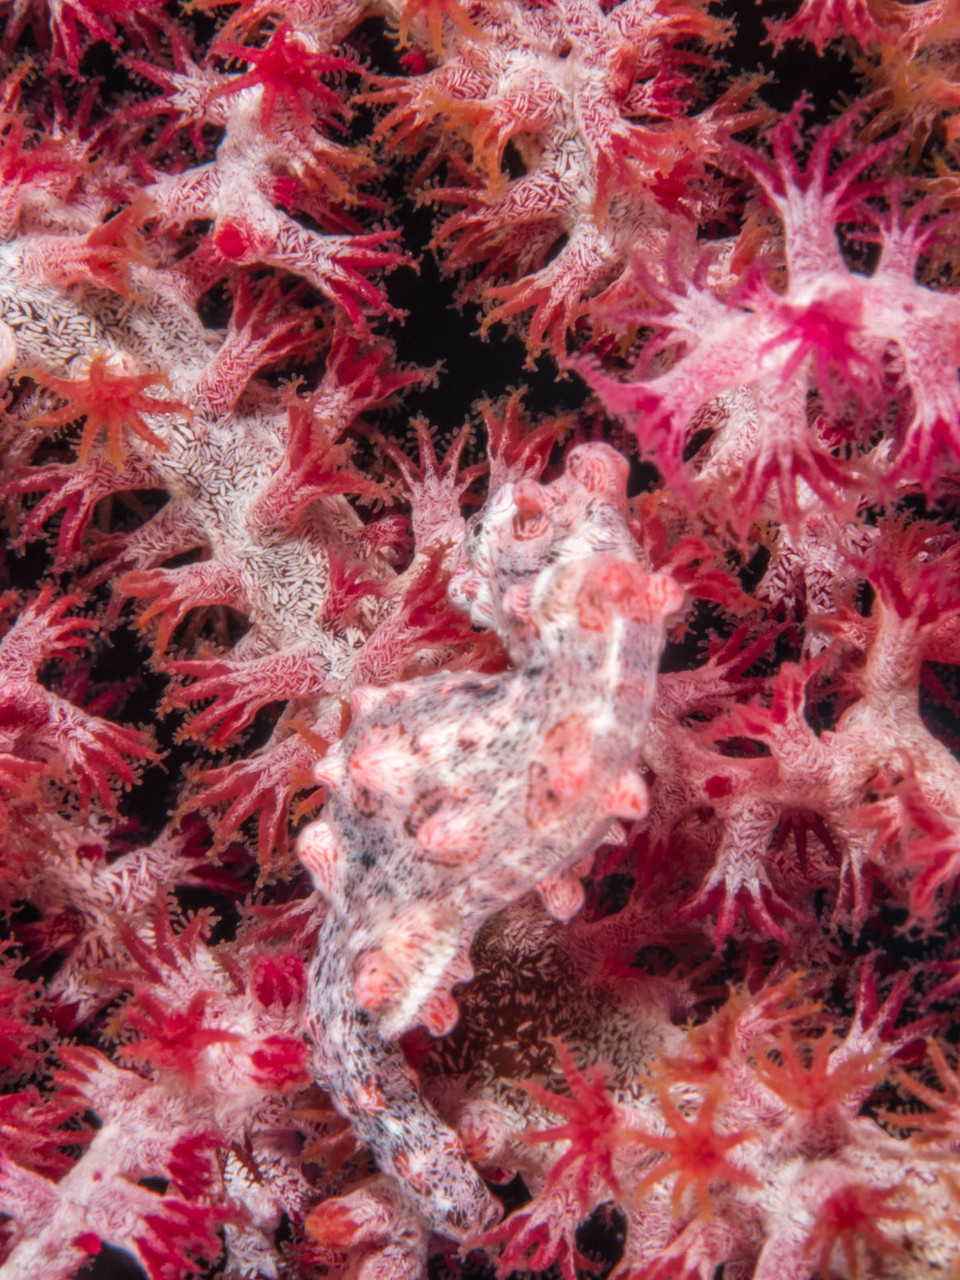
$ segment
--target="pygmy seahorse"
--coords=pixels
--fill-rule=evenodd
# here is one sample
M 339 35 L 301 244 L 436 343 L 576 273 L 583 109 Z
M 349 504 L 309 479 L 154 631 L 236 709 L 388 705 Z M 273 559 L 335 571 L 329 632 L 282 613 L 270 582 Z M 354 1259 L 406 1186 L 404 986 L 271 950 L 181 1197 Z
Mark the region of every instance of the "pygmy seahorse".
M 499 488 L 468 529 L 449 595 L 477 624 L 494 628 L 506 645 L 512 668 L 498 675 L 442 672 L 385 688 L 357 687 L 349 698 L 354 718 L 344 738 L 321 761 L 316 775 L 329 788 L 323 815 L 302 832 L 297 850 L 329 904 L 311 971 L 308 1019 L 318 1077 L 383 1169 L 401 1181 L 432 1228 L 460 1239 L 496 1220 L 496 1205 L 453 1132 L 424 1100 L 396 1039 L 417 1022 L 443 1036 L 458 1018 L 451 989 L 472 976 L 468 951 L 481 923 L 535 888 L 554 917 L 568 920 L 583 902 L 581 875 L 615 819 L 639 819 L 647 810 L 647 792 L 636 765 L 651 709 L 667 618 L 682 605 L 682 592 L 672 579 L 645 569 L 626 519 L 626 461 L 611 447 L 594 442 L 570 450 L 563 474 L 549 485 L 526 479 Z

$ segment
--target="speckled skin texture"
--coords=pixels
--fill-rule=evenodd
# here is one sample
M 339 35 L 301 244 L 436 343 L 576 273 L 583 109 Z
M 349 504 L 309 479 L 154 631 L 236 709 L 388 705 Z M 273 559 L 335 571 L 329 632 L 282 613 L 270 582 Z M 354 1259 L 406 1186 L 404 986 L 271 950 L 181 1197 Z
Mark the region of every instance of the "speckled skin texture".
M 496 1206 L 453 1133 L 425 1102 L 395 1040 L 416 1023 L 441 1036 L 457 1022 L 452 987 L 472 977 L 468 952 L 479 925 L 504 906 L 537 889 L 553 917 L 568 920 L 582 904 L 581 873 L 616 819 L 635 820 L 646 813 L 648 794 L 635 765 L 648 722 L 667 619 L 682 606 L 682 593 L 671 579 L 646 571 L 625 518 L 626 462 L 606 444 L 585 444 L 570 450 L 563 475 L 548 485 L 526 480 L 504 485 L 469 527 L 449 595 L 479 625 L 496 629 L 510 654 L 512 669 L 497 675 L 443 672 L 388 688 L 362 688 L 352 695 L 353 722 L 344 738 L 322 761 L 317 774 L 330 790 L 322 817 L 302 832 L 298 851 L 330 905 L 311 972 L 309 1018 L 317 1074 L 384 1170 L 399 1179 L 433 1228 L 461 1239 L 496 1219 Z

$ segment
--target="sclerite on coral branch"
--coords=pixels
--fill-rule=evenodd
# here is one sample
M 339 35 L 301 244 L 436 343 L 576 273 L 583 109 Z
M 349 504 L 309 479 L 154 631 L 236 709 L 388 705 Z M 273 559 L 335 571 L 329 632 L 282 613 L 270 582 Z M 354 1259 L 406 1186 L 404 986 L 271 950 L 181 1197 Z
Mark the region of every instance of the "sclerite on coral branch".
M 697 0 L 0 0 L 0 780 L 0 1280 L 115 1280 L 123 1267 L 158 1280 L 419 1280 L 522 1272 L 658 1280 L 954 1280 L 960 1272 L 960 897 L 960 21 L 954 0 L 761 0 L 761 7 Z
M 547 486 L 528 479 L 501 488 L 468 530 L 462 559 L 451 580 L 451 593 L 478 625 L 493 627 L 505 642 L 513 667 L 503 675 L 440 674 L 386 688 L 358 687 L 350 697 L 355 720 L 340 744 L 321 762 L 317 776 L 332 792 L 322 818 L 304 831 L 298 848 L 329 908 L 310 975 L 310 1024 L 320 1076 L 383 1166 L 404 1181 L 431 1225 L 459 1237 L 475 1231 L 494 1215 L 494 1205 L 457 1141 L 424 1103 L 399 1050 L 390 1042 L 419 1022 L 436 1035 L 448 1034 L 458 1019 L 451 987 L 471 977 L 470 948 L 479 925 L 536 886 L 551 916 L 567 921 L 584 902 L 580 878 L 613 821 L 641 819 L 647 810 L 646 787 L 635 766 L 650 714 L 667 619 L 680 608 L 684 594 L 669 577 L 647 572 L 626 522 L 626 462 L 607 445 L 592 444 L 570 451 L 563 476 Z

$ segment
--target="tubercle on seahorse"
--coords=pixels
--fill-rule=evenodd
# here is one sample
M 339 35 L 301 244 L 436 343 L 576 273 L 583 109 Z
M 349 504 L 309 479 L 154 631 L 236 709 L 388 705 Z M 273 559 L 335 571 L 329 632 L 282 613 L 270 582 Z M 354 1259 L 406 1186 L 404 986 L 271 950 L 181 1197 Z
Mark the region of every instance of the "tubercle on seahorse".
M 497 1207 L 451 1131 L 424 1100 L 395 1040 L 417 1022 L 438 1036 L 451 1030 L 458 1016 L 451 988 L 472 976 L 468 952 L 479 926 L 500 909 L 536 888 L 553 917 L 568 920 L 584 901 L 580 875 L 615 819 L 639 819 L 647 810 L 647 792 L 635 764 L 649 718 L 667 619 L 681 608 L 684 595 L 672 579 L 646 570 L 626 520 L 626 461 L 608 445 L 582 444 L 568 452 L 564 473 L 548 485 L 529 480 L 503 485 L 469 527 L 449 595 L 479 625 L 494 627 L 506 645 L 514 667 L 499 675 L 443 672 L 388 688 L 356 690 L 350 699 L 355 719 L 343 739 L 323 759 L 316 774 L 330 789 L 323 815 L 301 833 L 298 852 L 330 906 L 310 976 L 308 1027 L 315 1049 L 314 1071 L 384 1170 L 400 1180 L 432 1228 L 461 1239 L 495 1220 Z

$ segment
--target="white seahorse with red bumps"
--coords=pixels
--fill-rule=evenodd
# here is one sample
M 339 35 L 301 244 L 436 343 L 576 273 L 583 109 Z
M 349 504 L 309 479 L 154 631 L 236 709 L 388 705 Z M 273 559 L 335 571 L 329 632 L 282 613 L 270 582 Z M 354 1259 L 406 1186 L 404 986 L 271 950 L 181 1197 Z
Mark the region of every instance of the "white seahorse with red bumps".
M 322 816 L 300 836 L 299 853 L 329 905 L 310 978 L 309 1022 L 317 1075 L 383 1169 L 400 1180 L 431 1227 L 460 1239 L 494 1220 L 498 1209 L 454 1134 L 426 1102 L 396 1040 L 418 1022 L 438 1036 L 450 1031 L 458 1016 L 451 988 L 471 978 L 469 951 L 480 924 L 508 904 L 537 889 L 553 917 L 568 920 L 583 903 L 581 876 L 615 820 L 641 818 L 647 809 L 647 792 L 636 766 L 651 709 L 667 620 L 684 602 L 679 586 L 644 566 L 626 518 L 626 461 L 614 448 L 594 442 L 570 450 L 563 475 L 547 485 L 528 479 L 504 485 L 469 526 L 449 595 L 478 624 L 497 630 L 513 664 L 502 674 L 440 673 L 386 688 L 360 687 L 350 696 L 354 722 L 316 771 L 330 792 Z

